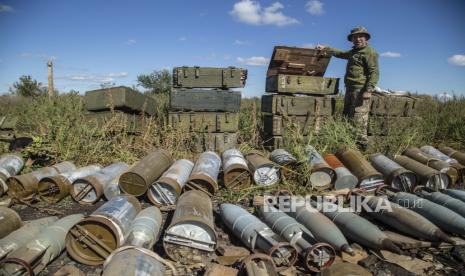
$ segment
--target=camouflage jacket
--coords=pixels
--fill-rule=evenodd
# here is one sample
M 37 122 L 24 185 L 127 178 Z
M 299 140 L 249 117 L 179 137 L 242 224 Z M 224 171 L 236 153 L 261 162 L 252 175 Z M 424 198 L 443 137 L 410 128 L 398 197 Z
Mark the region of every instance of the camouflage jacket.
M 328 48 L 329 53 L 336 57 L 348 60 L 345 77 L 344 79 L 346 87 L 362 87 L 369 91 L 373 91 L 379 79 L 378 55 L 374 48 L 368 45 L 360 49 L 354 48 L 348 51 L 344 51 L 333 48 Z

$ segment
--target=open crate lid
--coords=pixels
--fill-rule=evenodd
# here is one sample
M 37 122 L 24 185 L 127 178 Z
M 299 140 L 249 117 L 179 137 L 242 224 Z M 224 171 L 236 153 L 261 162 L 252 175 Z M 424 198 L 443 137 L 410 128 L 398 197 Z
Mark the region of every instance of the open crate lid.
M 267 77 L 279 74 L 301 75 L 316 76 L 323 76 L 329 63 L 331 56 L 325 51 L 313 49 L 282 46 L 275 46 L 269 65 L 267 73 Z

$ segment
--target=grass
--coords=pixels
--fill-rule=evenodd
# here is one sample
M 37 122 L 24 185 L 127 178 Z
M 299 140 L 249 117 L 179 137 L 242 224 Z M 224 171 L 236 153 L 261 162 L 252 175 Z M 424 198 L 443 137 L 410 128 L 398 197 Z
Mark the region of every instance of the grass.
M 195 159 L 197 154 L 193 152 L 196 136 L 181 129 L 174 129 L 167 124 L 168 95 L 157 95 L 155 99 L 159 108 L 154 116 L 145 118 L 142 122 L 145 126 L 138 135 L 127 134 L 127 123 L 130 119 L 115 111 L 107 122 L 100 126 L 86 118 L 82 96 L 74 93 L 67 93 L 50 100 L 46 96 L 33 99 L 9 96 L 0 97 L 0 115 L 18 116 L 18 132 L 33 138 L 33 143 L 22 151 L 23 156 L 36 161 L 24 171 L 60 160 L 72 160 L 80 166 L 96 163 L 107 165 L 117 161 L 125 161 L 130 165 L 157 147 L 169 150 L 175 158 L 186 158 Z M 381 152 L 389 155 L 398 154 L 409 146 L 436 145 L 447 145 L 461 150 L 465 150 L 465 98 L 457 98 L 444 104 L 431 99 L 427 99 L 432 103 L 423 107 L 421 119 L 404 126 L 394 121 L 395 126 L 388 135 L 373 140 L 366 154 Z M 342 97 L 338 97 L 335 116 L 322 126 L 318 134 L 303 136 L 297 125 L 286 124 L 285 146 L 287 150 L 295 155 L 300 160 L 306 160 L 305 147 L 310 144 L 322 153 L 333 153 L 340 147 L 356 148 L 355 139 L 349 123 L 342 115 Z M 259 98 L 243 99 L 240 114 L 239 148 L 245 153 L 255 150 L 264 151 L 262 134 L 263 130 Z M 247 196 L 268 192 L 272 193 L 279 189 L 286 189 L 299 193 L 307 191 L 306 181 L 310 168 L 304 164 L 294 173 L 288 173 L 283 181 L 278 186 L 267 189 L 252 187 L 239 193 L 231 193 L 222 189 L 221 195 L 226 200 L 236 201 Z M 2 142 L 0 152 L 8 152 L 8 146 Z

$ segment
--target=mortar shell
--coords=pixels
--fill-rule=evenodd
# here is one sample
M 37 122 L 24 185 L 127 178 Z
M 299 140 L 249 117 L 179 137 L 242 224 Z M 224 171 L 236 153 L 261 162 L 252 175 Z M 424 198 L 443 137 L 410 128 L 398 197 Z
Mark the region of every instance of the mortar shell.
M 312 166 L 312 170 L 311 168 L 312 173 L 315 172 L 321 171 L 327 173 L 331 178 L 331 183 L 335 183 L 337 175 L 333 168 L 329 166 L 327 162 L 325 160 L 315 148 L 311 146 L 307 146 L 306 150 L 308 155 L 308 161 Z
M 181 193 L 183 188 L 187 181 L 192 171 L 194 164 L 190 160 L 184 159 L 180 159 L 175 162 L 157 181 L 152 184 L 147 192 L 147 196 L 150 201 L 156 206 L 165 206 L 172 205 L 176 204 L 177 199 Z
M 375 169 L 383 174 L 385 178 L 387 183 L 391 186 L 397 189 L 404 191 L 411 191 L 417 183 L 417 177 L 415 173 L 406 169 L 401 166 L 381 153 L 372 154 L 369 158 Z
M 22 225 L 22 221 L 19 215 L 13 210 L 7 207 L 0 206 L 0 239 L 3 238 L 15 230 L 21 227 Z
M 425 165 L 441 172 L 445 173 L 450 176 L 451 183 L 457 183 L 460 179 L 459 170 L 453 167 L 448 163 L 433 156 L 424 152 L 419 149 L 415 147 L 410 147 L 404 151 L 403 154 L 410 158 L 411 158 Z
M 71 228 L 66 238 L 66 245 L 67 251 L 72 258 L 81 263 L 89 265 L 98 265 L 102 264 L 112 251 L 121 246 L 124 242 L 130 228 L 132 222 L 141 209 L 141 205 L 137 199 L 130 195 L 120 195 L 105 203 L 89 216 L 80 221 Z
M 379 186 L 384 184 L 384 179 L 381 173 L 376 170 L 363 156 L 360 152 L 352 149 L 341 149 L 335 154 L 342 163 L 358 178 L 359 182 L 359 187 L 370 191 L 375 189 Z
M 8 185 L 6 184 L 6 180 L 10 177 L 16 175 L 20 172 L 24 165 L 24 161 L 23 160 L 20 156 L 13 154 L 5 154 L 0 157 L 0 197 L 8 191 Z
M 343 189 L 347 188 L 352 189 L 356 187 L 358 183 L 358 178 L 350 172 L 334 154 L 326 154 L 324 157 L 325 161 L 333 168 L 336 174 L 336 180 L 334 183 L 334 187 L 336 190 Z
M 184 264 L 190 264 L 202 262 L 210 257 L 216 248 L 217 242 L 217 237 L 214 226 L 213 208 L 210 197 L 201 191 L 194 190 L 184 192 L 179 198 L 171 222 L 165 233 L 163 244 L 165 251 L 171 259 Z
M 236 149 L 230 149 L 223 152 L 222 156 L 223 162 L 223 179 L 225 187 L 229 190 L 234 191 L 239 191 L 245 188 L 250 187 L 252 181 L 251 178 L 251 174 L 246 161 L 244 157 L 240 151 Z
M 394 161 L 396 162 L 405 168 L 416 173 L 419 177 L 419 182 L 423 185 L 430 188 L 435 190 L 440 189 L 446 188 L 450 183 L 450 177 L 446 174 L 433 169 L 421 163 L 406 156 L 400 155 L 394 157 Z
M 102 276 L 127 275 L 144 275 L 161 276 L 165 275 L 165 265 L 159 261 L 162 258 L 152 251 L 142 248 L 131 246 L 124 246 L 115 250 L 107 259 L 103 265 L 103 271 Z
M 104 190 L 111 181 L 122 173 L 127 170 L 128 166 L 125 162 L 118 162 L 105 167 L 97 172 L 87 176 L 76 179 L 72 184 L 70 191 L 72 198 L 76 201 L 81 204 L 92 204 L 98 201 L 102 197 Z
M 217 179 L 220 171 L 221 163 L 221 158 L 214 152 L 208 151 L 201 154 L 197 161 L 185 186 L 184 185 L 184 190 L 199 190 L 206 193 L 207 195 L 212 196 L 215 194 L 218 189 Z
M 332 181 L 331 176 L 327 173 L 323 171 L 316 171 L 311 173 L 310 178 L 310 182 L 313 189 L 319 191 L 327 189 L 331 187 L 331 183 Z
M 444 161 L 450 164 L 458 163 L 459 162 L 455 159 L 448 156 L 432 146 L 427 145 L 422 147 L 421 146 L 420 150 L 434 157 Z
M 445 147 L 440 147 L 440 151 L 452 158 L 456 159 L 461 165 L 465 166 L 465 153 L 458 151 L 450 147 L 443 146 Z
M 253 174 L 254 181 L 257 185 L 264 186 L 271 186 L 275 184 L 279 181 L 280 177 L 280 173 L 279 168 L 275 163 L 261 155 L 257 153 L 250 153 L 245 156 L 248 163 L 249 167 Z
M 8 193 L 10 197 L 19 199 L 24 198 L 33 194 L 37 193 L 38 185 L 39 181 L 46 177 L 54 176 L 58 174 L 68 172 L 76 169 L 75 165 L 69 161 L 65 161 L 49 167 L 44 167 L 27 174 L 17 176 L 13 176 L 7 179 L 7 183 L 9 187 Z
M 453 189 L 447 189 L 440 191 L 445 194 L 460 200 L 463 202 L 465 202 L 465 190 Z
M 121 189 L 124 193 L 136 196 L 140 196 L 144 195 L 152 183 L 153 183 L 172 165 L 174 161 L 170 153 L 162 149 L 158 149 L 143 158 L 139 161 L 126 172 L 122 174 L 119 180 L 119 184 Z
M 131 226 L 126 239 L 125 244 L 151 250 L 156 242 L 157 242 L 160 231 L 162 224 L 162 216 L 160 211 L 157 207 L 153 206 L 145 209 L 139 212 L 134 220 L 132 221 Z
M 112 198 L 114 197 L 122 194 L 122 192 L 119 186 L 119 177 L 121 176 L 118 176 L 112 180 L 108 184 L 105 188 L 103 193 L 106 200 L 108 201 Z
M 276 149 L 272 151 L 270 155 L 270 160 L 277 164 L 281 166 L 292 166 L 296 164 L 297 163 L 297 159 L 290 153 L 287 151 L 283 149 Z
M 5 237 L 0 240 L 0 260 L 7 256 L 19 248 L 26 244 L 31 240 L 42 232 L 45 228 L 53 223 L 59 219 L 53 216 L 54 217 L 47 217 L 25 222 L 23 226 L 16 230 L 12 232 Z
M 49 203 L 55 203 L 59 201 L 68 195 L 72 184 L 74 181 L 81 177 L 84 177 L 95 173 L 102 169 L 100 165 L 91 165 L 89 166 L 83 167 L 73 171 L 54 176 L 43 178 L 38 184 L 38 192 L 41 199 Z

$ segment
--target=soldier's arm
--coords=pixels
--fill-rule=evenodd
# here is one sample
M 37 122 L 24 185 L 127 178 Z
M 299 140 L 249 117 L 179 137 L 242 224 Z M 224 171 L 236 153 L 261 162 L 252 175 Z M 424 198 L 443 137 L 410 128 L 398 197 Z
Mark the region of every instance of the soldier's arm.
M 336 48 L 329 47 L 326 47 L 325 50 L 330 54 L 338 58 L 345 59 L 349 59 L 351 50 L 348 51 L 344 51 Z
M 377 84 L 379 80 L 379 71 L 378 58 L 378 54 L 374 51 L 369 55 L 368 55 L 366 60 L 367 66 L 367 76 L 366 87 L 367 91 L 373 91 Z

